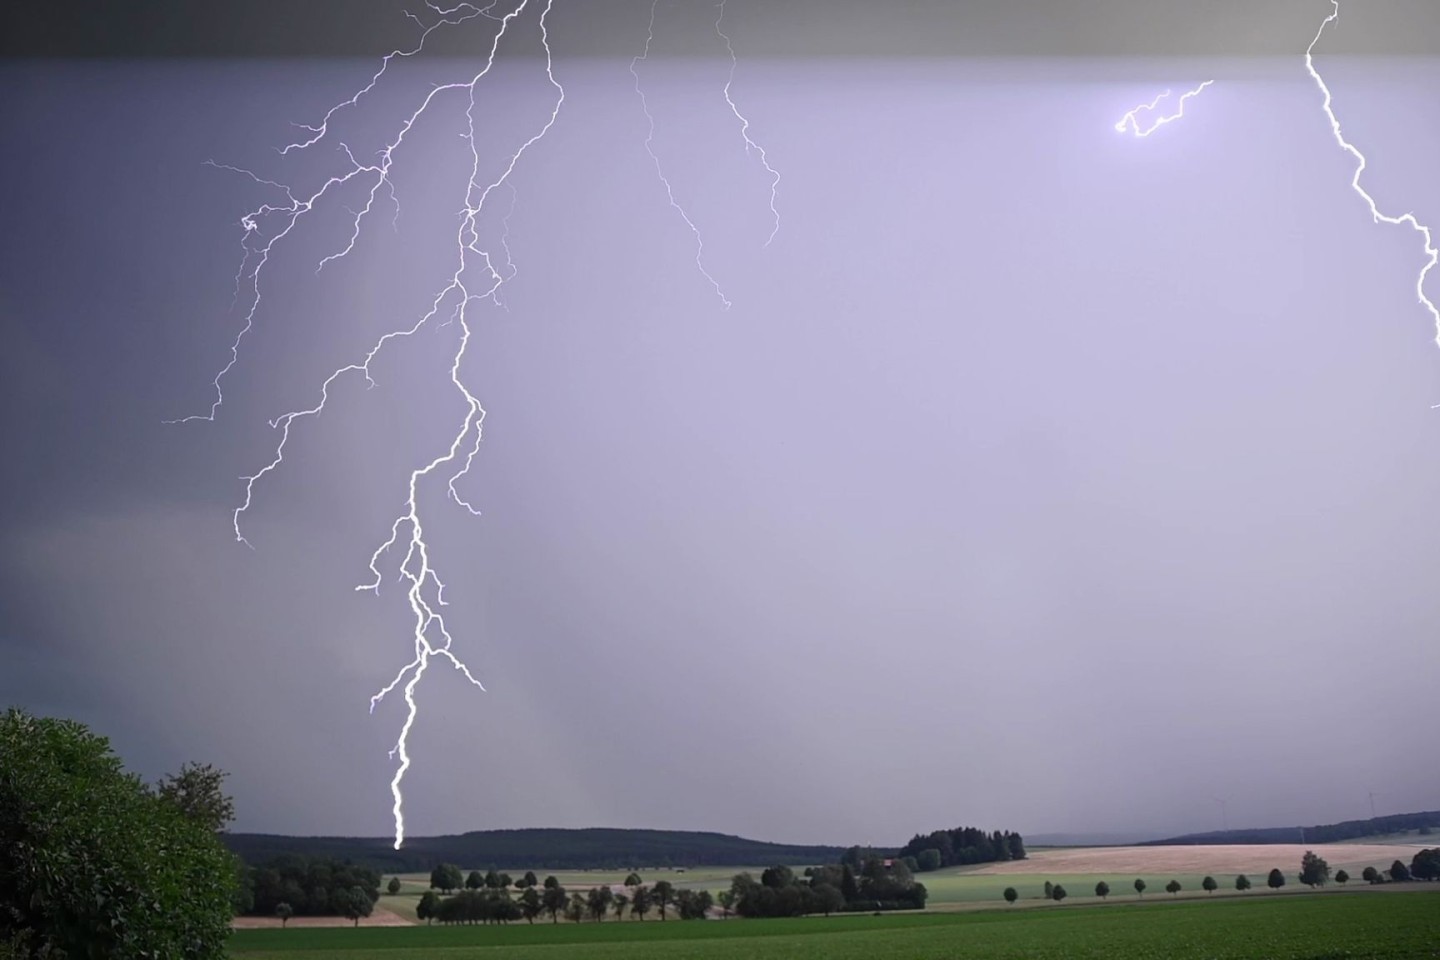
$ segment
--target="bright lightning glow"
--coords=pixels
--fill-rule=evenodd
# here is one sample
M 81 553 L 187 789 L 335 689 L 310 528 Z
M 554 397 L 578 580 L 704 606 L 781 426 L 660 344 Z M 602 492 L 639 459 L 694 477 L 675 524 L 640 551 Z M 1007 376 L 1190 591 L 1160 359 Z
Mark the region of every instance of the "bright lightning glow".
M 732 112 L 741 125 L 741 134 L 746 146 L 747 155 L 752 151 L 757 152 L 762 164 L 771 177 L 770 199 L 769 204 L 773 219 L 773 227 L 764 245 L 768 247 L 780 229 L 780 216 L 776 206 L 776 200 L 780 175 L 769 163 L 766 151 L 749 136 L 749 120 L 740 113 L 730 94 L 738 61 L 730 38 L 722 29 L 726 0 L 721 0 L 717 5 L 716 32 L 724 40 L 731 62 L 730 70 L 724 89 L 724 97 Z
M 252 326 L 261 302 L 261 273 L 276 245 L 331 192 L 354 179 L 370 184 L 366 203 L 354 216 L 346 243 L 320 260 L 316 270 L 351 253 L 361 234 L 362 224 L 384 190 L 399 211 L 390 173 L 395 157 L 415 123 L 441 99 L 463 95 L 472 163 L 456 236 L 456 264 L 448 282 L 433 296 L 428 310 L 413 323 L 382 335 L 361 359 L 336 369 L 320 385 L 318 402 L 269 421 L 281 433 L 272 460 L 245 480 L 244 500 L 231 517 L 236 539 L 246 543 L 240 520 L 253 504 L 257 482 L 282 465 L 293 427 L 299 420 L 318 416 L 330 401 L 330 387 L 341 379 L 359 376 L 372 386 L 371 363 L 390 341 L 414 335 L 448 308 L 452 314 L 441 326 L 458 324 L 460 332 L 449 366 L 449 379 L 464 400 L 466 411 L 447 447 L 427 463 L 411 471 L 403 507 L 392 523 L 389 536 L 372 554 L 368 565 L 373 578 L 355 589 L 379 593 L 382 557 L 404 545 L 398 576 L 408 584 L 406 597 L 414 618 L 413 657 L 370 700 L 370 711 L 399 686 L 408 710 L 390 758 L 400 758 L 391 785 L 397 850 L 404 840 L 402 781 L 412 761 L 406 745 L 418 711 L 415 689 L 433 657 L 445 659 L 479 690 L 485 688 L 452 650 L 452 637 L 439 608 L 446 606 L 443 581 L 432 564 L 419 506 L 422 481 L 447 472 L 446 495 L 474 515 L 480 512 L 457 491 L 456 484 L 467 474 L 480 447 L 485 410 L 461 377 L 461 368 L 472 333 L 468 308 L 479 300 L 499 304 L 499 290 L 515 273 L 508 246 L 508 211 L 503 219 L 501 274 L 491 253 L 480 246 L 479 225 L 493 193 L 503 185 L 511 190 L 511 212 L 515 197 L 511 176 L 522 156 L 552 128 L 565 101 L 565 90 L 554 77 L 548 25 L 553 0 L 546 0 L 538 22 L 548 81 L 557 91 L 554 105 L 542 127 L 510 155 L 502 173 L 490 183 L 482 182 L 474 116 L 477 88 L 493 67 L 501 40 L 534 0 L 522 0 L 505 15 L 492 15 L 496 2 L 482 8 L 466 3 L 447 9 L 427 4 L 440 18 L 424 31 L 414 50 L 390 53 L 365 87 L 328 111 L 318 125 L 300 125 L 310 136 L 278 151 L 283 154 L 312 147 L 328 135 L 329 120 L 373 89 L 394 57 L 417 54 L 433 29 L 484 16 L 498 24 L 482 67 L 470 79 L 434 86 L 400 126 L 375 163 L 361 164 L 343 143 L 337 146 L 350 165 L 302 201 L 289 186 L 226 166 L 284 194 L 285 204 L 265 204 L 243 217 L 243 254 L 236 292 L 248 277 L 251 294 L 242 329 L 233 343 L 229 361 L 214 380 L 216 396 L 208 414 L 184 418 L 213 420 L 223 401 L 220 382 L 237 361 L 241 341 Z M 266 235 L 271 218 L 278 218 L 278 226 Z
M 732 305 L 718 282 L 708 271 L 704 264 L 704 243 L 700 230 L 676 198 L 671 184 L 664 171 L 660 160 L 654 149 L 655 120 L 649 108 L 647 98 L 642 88 L 638 67 L 640 63 L 647 61 L 654 38 L 655 19 L 659 0 L 652 0 L 647 35 L 642 53 L 631 60 L 630 71 L 634 79 L 634 88 L 639 98 L 648 128 L 644 146 L 653 163 L 657 175 L 665 189 L 670 206 L 676 211 L 690 230 L 695 240 L 696 252 L 694 261 L 698 270 L 711 285 L 727 311 Z
M 1431 228 L 1420 224 L 1411 212 L 1398 217 L 1383 214 L 1378 208 L 1375 200 L 1361 185 L 1361 178 L 1367 166 L 1366 158 L 1356 147 L 1345 139 L 1339 122 L 1332 108 L 1332 93 L 1314 66 L 1312 52 L 1328 25 L 1339 17 L 1339 0 L 1332 0 L 1332 12 L 1325 18 L 1305 54 L 1306 69 L 1323 94 L 1323 109 L 1329 121 L 1334 138 L 1341 148 L 1355 158 L 1356 166 L 1351 182 L 1352 189 L 1367 203 L 1374 222 L 1382 222 L 1393 225 L 1407 225 L 1422 236 L 1427 260 L 1417 279 L 1416 292 L 1420 302 L 1429 312 L 1436 326 L 1436 342 L 1440 345 L 1440 311 L 1424 292 L 1425 280 L 1440 259 L 1440 251 L 1434 246 Z
M 1136 137 L 1147 137 L 1160 127 L 1179 119 L 1184 115 L 1185 102 L 1196 96 L 1214 81 L 1209 79 L 1197 87 L 1182 94 L 1178 101 L 1175 113 L 1154 118 L 1148 126 L 1142 127 L 1137 115 L 1144 111 L 1147 116 L 1155 111 L 1160 102 L 1171 95 L 1171 90 L 1164 91 L 1147 104 L 1142 104 L 1127 112 L 1114 126 L 1115 131 L 1123 133 L 1129 128 Z

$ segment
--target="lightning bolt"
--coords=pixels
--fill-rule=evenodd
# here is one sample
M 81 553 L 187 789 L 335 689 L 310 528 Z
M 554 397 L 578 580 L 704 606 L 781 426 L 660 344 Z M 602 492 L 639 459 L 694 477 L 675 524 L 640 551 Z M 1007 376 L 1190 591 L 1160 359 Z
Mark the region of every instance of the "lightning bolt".
M 329 136 L 329 124 L 339 111 L 354 106 L 380 82 L 394 58 L 418 54 L 432 31 L 484 16 L 497 24 L 484 62 L 471 78 L 433 86 L 371 163 L 361 163 L 343 142 L 336 146 L 349 165 L 303 199 L 292 187 L 239 168 L 216 164 L 281 193 L 285 202 L 265 203 L 243 216 L 242 258 L 235 293 L 248 283 L 247 307 L 240 332 L 232 343 L 229 360 L 214 380 L 215 397 L 208 413 L 175 420 L 213 420 L 223 403 L 222 380 L 237 363 L 241 342 L 252 328 L 262 301 L 262 272 L 271 255 L 300 220 L 351 180 L 369 185 L 366 203 L 354 215 L 346 241 L 319 261 L 316 272 L 353 251 L 366 219 L 384 195 L 400 211 L 389 172 L 415 123 L 444 99 L 465 98 L 466 133 L 472 162 L 456 234 L 456 268 L 418 320 L 382 335 L 361 358 L 336 369 L 320 384 L 318 400 L 310 407 L 293 410 L 269 421 L 281 434 L 270 461 L 244 480 L 244 498 L 231 517 L 235 537 L 247 545 L 241 520 L 253 504 L 258 483 L 281 466 L 296 423 L 322 414 L 331 398 L 331 388 L 341 380 L 361 377 L 372 387 L 371 363 L 394 340 L 413 336 L 448 309 L 450 315 L 440 326 L 457 324 L 460 331 L 449 366 L 449 378 L 466 409 L 448 445 L 427 462 L 411 470 L 402 507 L 390 526 L 389 536 L 372 553 L 368 565 L 372 578 L 355 589 L 380 593 L 382 558 L 404 548 L 398 571 L 413 618 L 413 656 L 370 700 L 370 710 L 399 687 L 406 705 L 406 716 L 390 756 L 400 759 L 391 782 L 396 849 L 404 842 L 402 782 L 412 762 L 407 742 L 418 712 L 415 690 L 433 658 L 445 660 L 478 690 L 485 688 L 453 650 L 453 638 L 443 616 L 445 585 L 432 561 L 420 507 L 421 486 L 433 477 L 444 476 L 447 496 L 473 515 L 480 513 L 456 488 L 479 453 L 485 410 L 460 373 L 472 335 L 470 307 L 485 299 L 500 306 L 499 289 L 516 274 L 508 246 L 509 211 L 504 215 L 503 256 L 494 256 L 480 244 L 479 225 L 496 190 L 509 187 L 512 212 L 516 194 L 510 178 L 523 157 L 554 126 L 565 99 L 564 87 L 555 79 L 548 23 L 554 0 L 546 0 L 537 20 L 548 79 L 557 96 L 542 127 L 510 154 L 498 178 L 482 180 L 474 114 L 478 86 L 494 66 L 500 44 L 514 22 L 539 0 L 521 0 L 504 14 L 493 13 L 498 1 L 483 7 L 465 3 L 449 8 L 426 4 L 436 17 L 413 48 L 389 53 L 368 83 L 347 99 L 332 107 L 316 125 L 297 124 L 307 135 L 278 150 L 281 156 L 313 147 Z
M 1172 91 L 1167 90 L 1158 95 L 1149 103 L 1139 105 L 1128 112 L 1113 126 L 1117 132 L 1124 133 L 1129 128 L 1136 137 L 1147 137 L 1156 130 L 1165 125 L 1181 118 L 1184 114 L 1186 101 L 1196 96 L 1214 82 L 1208 80 L 1180 95 L 1175 113 L 1157 117 L 1146 127 L 1141 126 L 1138 116 L 1142 111 L 1148 115 L 1154 112 L 1162 100 L 1170 96 Z
M 769 163 L 766 151 L 749 136 L 749 121 L 739 110 L 731 96 L 730 92 L 738 62 L 730 37 L 722 29 L 726 0 L 721 0 L 717 5 L 716 32 L 724 42 L 731 61 L 729 73 L 723 91 L 724 97 L 732 112 L 740 123 L 740 132 L 745 144 L 747 155 L 753 152 L 757 154 L 762 165 L 771 177 L 769 205 L 773 220 L 773 227 L 765 243 L 766 248 L 770 245 L 780 228 L 780 217 L 776 204 L 780 175 Z M 653 6 L 652 8 L 652 34 L 653 30 Z
M 639 64 L 648 60 L 650 49 L 654 39 L 655 21 L 659 0 L 652 0 L 646 40 L 641 54 L 631 60 L 630 71 L 634 79 L 634 87 L 648 125 L 644 146 L 653 163 L 656 174 L 665 189 L 669 204 L 677 213 L 692 233 L 695 243 L 695 266 L 713 288 L 716 295 L 728 311 L 732 304 L 717 281 L 708 271 L 704 262 L 704 243 L 702 235 L 698 227 L 676 198 L 674 190 L 654 149 L 655 121 L 648 105 L 648 101 L 641 84 Z
M 1440 345 L 1440 311 L 1425 294 L 1424 286 L 1428 275 L 1440 259 L 1440 251 L 1434 246 L 1431 228 L 1418 222 L 1412 212 L 1396 217 L 1381 212 L 1375 200 L 1361 185 L 1361 178 L 1367 166 L 1367 159 L 1354 145 L 1345 139 L 1339 120 L 1333 110 L 1331 92 L 1314 65 L 1313 51 L 1327 27 L 1339 17 L 1339 0 L 1332 0 L 1332 11 L 1321 24 L 1305 53 L 1306 69 L 1323 94 L 1322 106 L 1337 144 L 1357 162 L 1351 182 L 1352 189 L 1366 202 L 1374 222 L 1395 225 L 1407 225 L 1422 236 L 1427 259 L 1417 278 L 1416 291 L 1419 301 L 1429 312 L 1436 327 L 1436 342 Z

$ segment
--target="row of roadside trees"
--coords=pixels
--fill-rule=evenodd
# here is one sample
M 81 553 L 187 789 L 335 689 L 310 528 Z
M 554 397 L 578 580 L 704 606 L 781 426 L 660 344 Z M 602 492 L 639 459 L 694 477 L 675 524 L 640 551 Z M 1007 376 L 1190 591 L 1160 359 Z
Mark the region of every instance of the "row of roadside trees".
M 573 922 L 602 922 L 612 914 L 617 921 L 627 916 L 642 922 L 653 912 L 663 922 L 672 912 L 682 920 L 703 918 L 716 902 L 708 891 L 677 889 L 666 879 L 647 886 L 637 872 L 629 874 L 620 886 L 602 885 L 583 890 L 569 891 L 552 875 L 540 882 L 532 870 L 516 881 L 505 873 L 471 871 L 468 877 L 454 864 L 440 864 L 431 874 L 431 888 L 422 897 L 416 912 L 421 919 L 446 923 L 506 923 L 522 919 L 533 924 L 537 918 L 547 917 L 556 924 L 562 917 Z
M 1397 858 L 1386 872 L 1369 865 L 1362 871 L 1361 879 L 1371 884 L 1417 880 L 1440 880 L 1440 848 L 1419 850 L 1408 867 Z M 1314 889 L 1328 884 L 1331 879 L 1330 867 L 1324 859 L 1312 851 L 1306 851 L 1302 858 L 1298 881 Z M 1069 896 L 1064 886 L 1045 881 L 1043 899 L 1059 902 Z M 1272 869 L 1266 877 L 1266 885 L 1273 890 L 1279 890 L 1288 883 L 1285 874 L 1278 867 Z M 1246 874 L 1238 874 L 1233 881 L 1234 889 L 1243 892 L 1252 889 L 1253 883 Z M 1106 899 L 1113 892 L 1107 881 L 1099 881 L 1094 888 L 1095 897 Z M 1209 894 L 1220 888 L 1214 876 L 1204 876 L 1200 886 Z M 1014 904 L 1020 897 L 1015 887 L 1006 887 L 1002 894 L 1006 902 Z M 1143 897 L 1148 885 L 1144 878 L 1136 878 L 1132 884 L 1137 896 Z M 1167 892 L 1176 895 L 1184 888 L 1179 880 L 1172 879 L 1163 887 Z M 1333 876 L 1335 882 L 1344 886 L 1351 878 L 1347 871 L 1341 868 Z

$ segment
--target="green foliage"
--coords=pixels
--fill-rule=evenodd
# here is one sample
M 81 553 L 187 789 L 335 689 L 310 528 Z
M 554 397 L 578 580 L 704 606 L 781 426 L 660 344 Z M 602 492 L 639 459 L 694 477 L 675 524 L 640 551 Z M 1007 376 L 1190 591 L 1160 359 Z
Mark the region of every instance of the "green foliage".
M 1339 869 L 1334 878 L 1337 883 L 1343 885 L 1347 883 L 1350 877 L 1347 871 L 1343 869 Z
M 185 763 L 179 773 L 162 778 L 157 785 L 157 793 L 162 799 L 188 818 L 212 832 L 221 832 L 233 821 L 235 816 L 233 800 L 223 792 L 223 782 L 227 774 L 208 764 Z
M 1218 888 L 1218 884 L 1214 877 L 1206 875 L 1202 881 L 1202 888 L 1208 893 L 1212 893 Z
M 1285 885 L 1286 880 L 1283 874 L 1278 868 L 1274 868 L 1269 873 L 1267 877 L 1267 885 L 1272 889 L 1278 890 Z
M 661 880 L 653 885 L 650 892 L 652 905 L 657 908 L 662 922 L 666 919 L 667 908 L 674 898 L 674 887 L 669 881 Z
M 270 916 L 279 902 L 289 903 L 298 916 L 346 916 L 352 890 L 358 888 L 364 892 L 371 906 L 379 897 L 380 875 L 368 868 L 334 860 L 312 859 L 296 856 L 284 856 L 250 869 L 249 874 L 254 892 L 251 915 Z
M 482 888 L 467 889 L 454 896 L 439 900 L 433 916 L 443 924 L 468 923 L 504 924 L 525 917 L 525 907 L 494 888 Z
M 430 876 L 430 887 L 446 893 L 463 888 L 465 879 L 461 870 L 457 865 L 449 863 L 441 863 L 432 870 Z
M 1018 891 L 1013 887 L 1006 887 L 1003 892 L 1003 896 L 1007 903 L 1014 904 L 1018 898 Z
M 281 902 L 275 906 L 274 915 L 282 921 L 282 928 L 287 927 L 289 919 L 293 917 L 294 913 L 293 907 L 289 903 Z
M 1327 862 L 1312 851 L 1307 850 L 1303 856 L 1299 880 L 1310 887 L 1324 886 L 1330 878 L 1330 870 Z
M 916 857 L 917 864 L 914 869 L 918 872 L 928 872 L 940 869 L 944 864 L 939 850 L 935 848 L 926 848 L 918 853 Z
M 1107 882 L 1101 881 L 1095 885 L 1094 891 L 1096 896 L 1103 899 L 1107 898 L 1110 892 L 1110 888 Z
M 468 890 L 477 890 L 486 885 L 484 876 L 477 870 L 473 870 L 465 877 L 464 887 Z M 491 871 L 492 876 L 494 871 Z
M 1419 850 L 1414 856 L 1410 868 L 1410 873 L 1413 878 L 1419 880 L 1440 880 L 1440 848 Z
M 1057 884 L 1052 888 L 1051 897 L 1055 902 L 1060 902 L 1064 900 L 1068 894 L 1063 885 Z
M 987 832 L 974 827 L 959 827 L 949 830 L 938 830 L 927 835 L 917 834 L 896 854 L 900 858 L 913 857 L 918 865 L 910 865 L 911 870 L 932 870 L 944 866 L 1026 859 L 1023 838 L 1017 833 L 1002 831 Z M 932 849 L 941 857 L 938 866 L 926 867 L 920 860 L 921 856 Z M 867 857 L 860 857 L 852 865 L 860 864 Z M 867 856 L 878 855 L 879 851 L 870 851 Z
M 1363 880 L 1370 884 L 1375 884 L 1381 881 L 1380 873 L 1372 866 L 1366 866 L 1363 870 L 1361 875 Z
M 1051 899 L 1052 897 L 1054 885 L 1051 881 L 1046 880 L 1043 886 L 1045 899 Z
M 640 875 L 636 872 L 631 871 L 625 878 L 622 884 L 627 887 L 636 887 L 641 885 L 643 881 Z
M 534 883 L 526 884 L 519 900 L 523 918 L 528 922 L 533 924 L 534 920 L 543 912 L 544 908 L 542 896 Z
M 154 957 L 205 958 L 222 956 L 237 887 L 234 862 L 208 823 L 190 819 L 176 802 L 166 799 L 124 770 L 105 740 L 74 721 L 34 717 L 14 708 L 0 715 L 0 938 L 16 955 L 124 958 Z
M 1133 885 L 1138 895 L 1142 897 L 1147 885 L 1143 878 L 1135 878 Z
M 567 908 L 569 897 L 564 887 L 557 882 L 552 885 L 550 881 L 556 879 L 552 876 L 547 878 L 541 897 L 542 906 L 550 916 L 553 923 L 557 923 L 559 915 Z
M 358 928 L 359 919 L 370 916 L 373 910 L 374 901 L 371 896 L 370 891 L 360 886 L 354 886 L 342 892 L 338 898 L 338 904 L 340 911 L 347 919 L 351 919 Z
M 1246 875 L 1240 873 L 1235 880 L 1235 889 L 1242 892 L 1247 891 L 1251 888 L 1252 884 Z
M 393 896 L 400 893 L 403 885 L 399 877 L 392 877 L 386 887 L 388 893 Z
M 1391 880 L 1397 882 L 1406 882 L 1411 879 L 1410 872 L 1406 865 L 1401 861 L 1397 859 L 1392 864 L 1389 870 Z
M 1182 884 L 1177 880 L 1171 879 L 1166 885 L 1165 890 L 1175 896 L 1182 888 Z
M 527 871 L 523 876 L 519 884 L 521 888 L 532 888 L 538 885 L 538 880 L 536 874 L 532 871 Z
M 417 905 L 416 912 L 417 918 L 427 921 L 427 927 L 438 912 L 439 898 L 433 890 L 427 890 L 422 895 Z

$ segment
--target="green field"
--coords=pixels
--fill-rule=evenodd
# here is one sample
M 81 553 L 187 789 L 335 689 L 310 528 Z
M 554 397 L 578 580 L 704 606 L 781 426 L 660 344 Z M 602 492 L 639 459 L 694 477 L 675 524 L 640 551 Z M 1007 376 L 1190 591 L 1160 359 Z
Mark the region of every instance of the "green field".
M 1042 910 L 1005 910 L 802 919 L 535 925 L 237 931 L 230 943 L 231 956 L 253 960 L 417 960 L 426 956 L 451 960 L 548 960 L 554 958 L 717 960 L 736 958 L 819 960 L 941 960 L 980 960 L 1257 960 L 1274 957 L 1289 960 L 1415 960 L 1440 957 L 1440 896 L 1431 891 L 1353 891 L 1334 895 L 1238 898 L 1217 901 L 1058 907 Z

